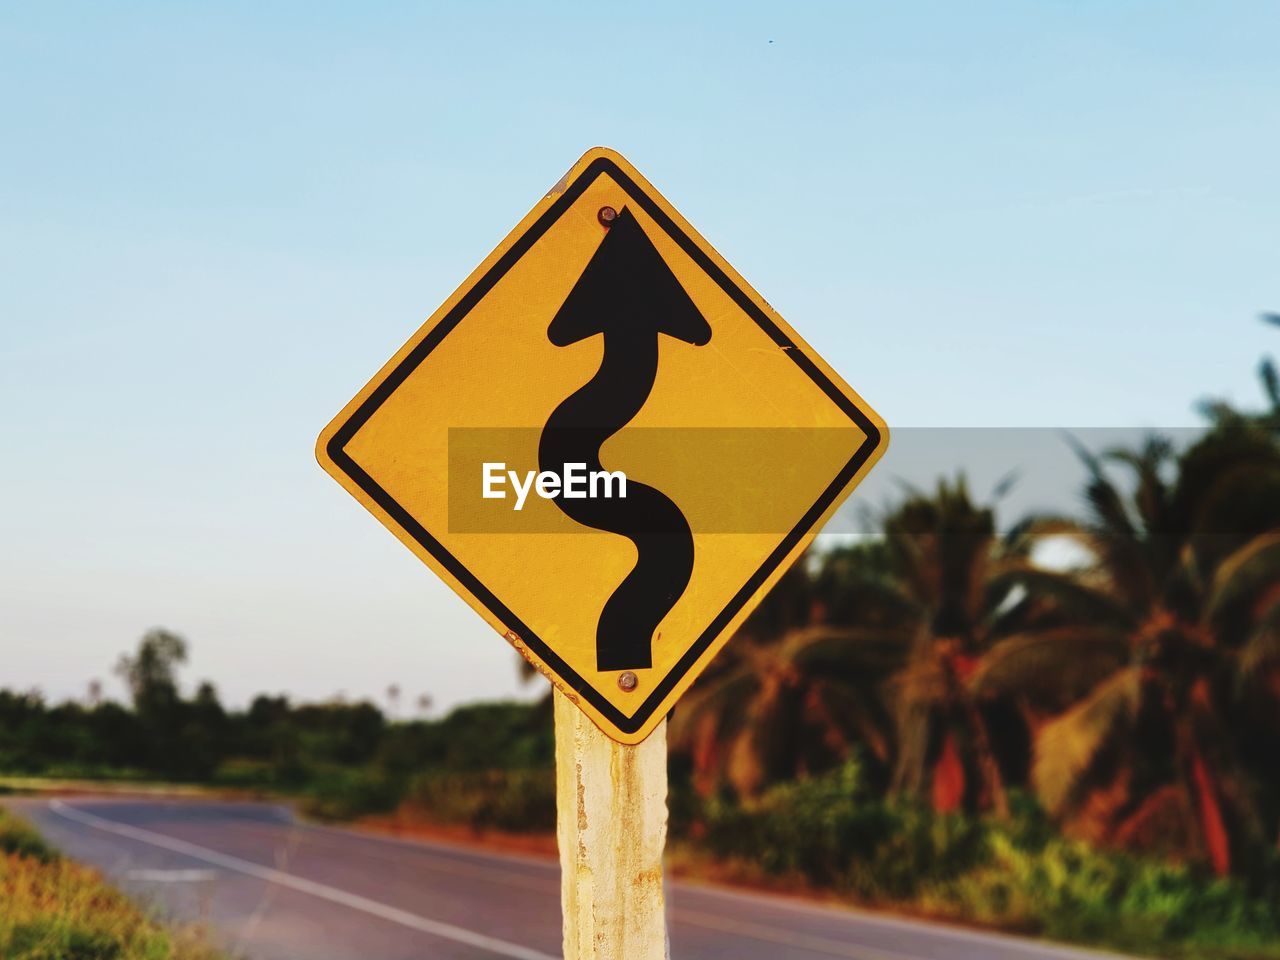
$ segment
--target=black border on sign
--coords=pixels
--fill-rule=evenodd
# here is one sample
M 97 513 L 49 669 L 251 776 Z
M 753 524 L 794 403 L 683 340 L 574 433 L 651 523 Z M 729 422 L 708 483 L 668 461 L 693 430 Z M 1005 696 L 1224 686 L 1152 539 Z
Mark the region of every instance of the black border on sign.
M 879 445 L 882 432 L 756 304 L 626 173 L 607 157 L 593 160 L 585 170 L 401 361 L 337 431 L 327 445 L 327 455 L 401 527 L 561 678 L 620 730 L 631 735 L 640 729 L 674 688 L 801 539 L 812 528 Z M 348 455 L 344 447 L 393 392 L 592 183 L 606 172 L 733 300 L 865 434 L 865 440 L 816 501 L 630 717 L 621 712 L 573 670 Z

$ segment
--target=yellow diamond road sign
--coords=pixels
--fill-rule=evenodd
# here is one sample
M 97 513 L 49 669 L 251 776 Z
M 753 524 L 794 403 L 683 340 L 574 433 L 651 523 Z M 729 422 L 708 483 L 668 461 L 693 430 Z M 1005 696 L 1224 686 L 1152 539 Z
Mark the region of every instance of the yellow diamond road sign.
M 889 439 L 884 423 L 624 158 L 599 147 L 588 152 L 321 433 L 316 452 L 323 467 L 615 740 L 637 744 L 649 734 L 880 456 Z

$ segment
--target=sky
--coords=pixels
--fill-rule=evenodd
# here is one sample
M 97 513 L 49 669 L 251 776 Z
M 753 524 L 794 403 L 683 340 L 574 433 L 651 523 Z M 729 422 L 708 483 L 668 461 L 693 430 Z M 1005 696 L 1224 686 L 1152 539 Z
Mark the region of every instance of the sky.
M 1023 477 L 1014 508 L 1071 499 L 1080 476 L 1057 431 L 1195 427 L 1194 400 L 1209 395 L 1256 403 L 1255 366 L 1280 340 L 1256 315 L 1280 308 L 1280 7 L 1271 2 L 677 3 L 8 3 L 0 12 L 0 685 L 81 697 L 91 677 L 110 682 L 114 660 L 155 624 L 181 631 L 193 645 L 187 681 L 210 678 L 232 704 L 265 690 L 309 698 L 431 694 L 439 709 L 478 698 L 522 694 L 509 647 L 315 465 L 312 447 L 320 429 L 589 146 L 605 143 L 626 155 L 897 431 L 892 449 L 850 509 L 886 503 L 898 478 L 929 484 L 934 473 L 964 466 L 982 495 L 1012 468 Z

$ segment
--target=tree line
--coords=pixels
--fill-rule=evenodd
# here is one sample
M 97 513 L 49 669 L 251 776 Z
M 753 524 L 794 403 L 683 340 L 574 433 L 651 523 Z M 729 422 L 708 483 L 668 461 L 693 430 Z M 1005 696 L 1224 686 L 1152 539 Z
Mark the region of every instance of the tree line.
M 1205 403 L 1206 429 L 1183 449 L 1155 433 L 1135 448 L 1089 450 L 1069 438 L 1084 469 L 1083 512 L 1000 520 L 996 504 L 977 501 L 961 475 L 942 479 L 931 490 L 911 490 L 878 517 L 874 534 L 837 548 L 814 551 L 787 573 L 676 710 L 671 723 L 673 816 L 694 835 L 713 804 L 727 797 L 742 810 L 768 804 L 771 791 L 857 766 L 860 797 L 918 805 L 933 814 L 1008 819 L 1031 803 L 1061 831 L 1092 843 L 1204 862 L 1220 874 L 1257 875 L 1271 869 L 1280 838 L 1280 443 L 1280 375 L 1269 359 L 1260 368 L 1266 406 L 1247 412 L 1221 402 Z M 264 694 L 242 710 L 226 709 L 209 683 L 184 698 L 176 677 L 188 651 L 181 636 L 157 629 L 118 665 L 130 701 L 47 704 L 38 694 L 0 691 L 0 772 L 162 777 L 311 791 L 336 815 L 391 808 L 413 797 L 511 825 L 548 816 L 550 778 L 488 777 L 494 771 L 546 771 L 554 762 L 549 703 L 468 705 L 440 719 L 393 720 L 373 702 L 302 704 Z M 395 714 L 401 691 L 393 684 L 387 696 Z
M 318 811 L 339 817 L 392 808 L 404 795 L 414 774 L 433 769 L 467 772 L 489 769 L 547 768 L 554 759 L 549 704 L 485 703 L 460 707 L 443 718 L 394 720 L 399 692 L 394 684 L 387 689 L 388 711 L 368 700 L 294 703 L 284 695 L 258 695 L 243 709 L 227 709 L 211 683 L 199 683 L 190 697 L 181 695 L 178 674 L 189 653 L 186 639 L 170 631 L 156 628 L 141 638 L 135 651 L 121 658 L 117 668 L 130 694 L 127 704 L 105 699 L 97 692 L 86 702 L 47 703 L 39 692 L 0 690 L 0 774 L 124 780 L 167 780 L 282 791 L 309 797 Z

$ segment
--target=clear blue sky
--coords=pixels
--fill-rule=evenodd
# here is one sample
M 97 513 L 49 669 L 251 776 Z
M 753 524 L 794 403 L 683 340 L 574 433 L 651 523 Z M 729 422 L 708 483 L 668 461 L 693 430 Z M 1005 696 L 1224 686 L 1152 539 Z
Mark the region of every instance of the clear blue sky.
M 641 4 L 32 3 L 0 7 L 0 463 L 0 684 L 79 695 L 145 627 L 161 623 L 187 633 L 196 653 L 189 677 L 211 677 L 233 702 L 264 688 L 310 696 L 378 694 L 391 680 L 446 704 L 516 688 L 509 649 L 314 465 L 311 445 L 321 427 L 587 147 L 601 142 L 624 152 L 894 426 L 1178 426 L 1196 423 L 1190 404 L 1205 393 L 1254 400 L 1253 366 L 1280 338 L 1253 318 L 1280 305 L 1280 12 L 1275 2 L 1019 2 L 1015 3 Z M 983 479 L 1014 464 L 967 463 Z

